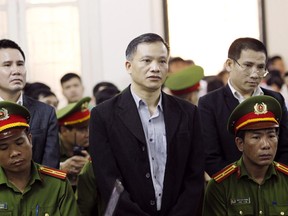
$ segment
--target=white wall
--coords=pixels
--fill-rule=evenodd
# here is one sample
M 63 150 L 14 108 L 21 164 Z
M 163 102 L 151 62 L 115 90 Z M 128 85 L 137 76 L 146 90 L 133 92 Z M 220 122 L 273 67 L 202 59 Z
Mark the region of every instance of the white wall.
M 130 82 L 130 78 L 125 69 L 125 51 L 128 44 L 131 40 L 141 34 L 149 32 L 153 32 L 158 34 L 164 36 L 162 5 L 162 0 L 100 0 L 94 1 L 80 1 L 81 10 L 80 11 L 80 17 L 81 21 L 85 21 L 88 25 L 82 26 L 81 33 L 81 38 L 83 50 L 82 57 L 82 75 L 87 95 L 91 95 L 92 89 L 95 84 L 100 81 L 110 81 L 116 84 L 121 89 L 125 88 Z M 87 32 L 88 27 L 88 34 L 84 33 Z
M 283 57 L 286 65 L 286 69 L 288 70 L 288 26 L 286 22 L 287 22 L 288 18 L 288 1 L 286 0 L 265 0 L 266 14 L 266 20 L 267 42 L 267 47 L 269 56 L 275 55 L 279 55 Z

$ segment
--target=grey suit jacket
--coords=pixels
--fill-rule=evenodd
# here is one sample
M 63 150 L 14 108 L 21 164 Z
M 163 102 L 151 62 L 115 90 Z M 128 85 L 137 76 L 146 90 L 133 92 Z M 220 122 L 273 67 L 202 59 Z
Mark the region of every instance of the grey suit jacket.
M 129 87 L 119 95 L 93 108 L 90 120 L 90 144 L 89 149 L 91 156 L 98 189 L 105 208 L 112 190 L 115 179 L 119 178 L 122 182 L 125 189 L 120 199 L 118 207 L 115 215 L 124 216 L 135 215 L 139 216 L 144 215 L 156 216 L 161 215 L 165 216 L 196 215 L 202 195 L 203 189 L 203 174 L 204 170 L 203 163 L 203 151 L 201 135 L 201 128 L 198 115 L 197 107 L 187 102 L 165 94 L 163 92 L 163 109 L 165 122 L 167 143 L 167 158 L 164 182 L 161 211 L 159 215 L 157 211 L 155 195 L 153 186 L 145 137 L 138 111 Z
M 58 127 L 57 120 L 54 108 L 46 104 L 33 99 L 24 95 L 23 98 L 23 105 L 29 110 L 31 115 L 30 124 L 30 131 L 32 135 L 32 144 L 33 160 L 36 162 L 50 167 L 59 168 L 60 155 L 60 151 L 58 135 Z

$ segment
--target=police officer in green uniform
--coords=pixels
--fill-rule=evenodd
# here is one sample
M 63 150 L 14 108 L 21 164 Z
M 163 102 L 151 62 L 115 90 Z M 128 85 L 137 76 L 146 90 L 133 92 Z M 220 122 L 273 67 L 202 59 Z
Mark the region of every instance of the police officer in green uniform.
M 23 215 L 48 216 L 66 215 L 73 216 L 78 216 L 79 212 L 73 192 L 70 184 L 66 178 L 66 173 L 62 171 L 46 167 L 38 164 L 32 161 L 32 136 L 29 130 L 29 123 L 30 115 L 28 110 L 24 107 L 15 103 L 5 101 L 1 101 L 0 104 L 0 215 L 12 215 L 16 216 Z
M 88 128 L 90 116 L 90 112 L 88 106 L 91 99 L 90 97 L 86 97 L 77 102 L 72 103 L 57 111 L 56 115 L 58 120 L 59 129 L 60 145 L 60 169 L 66 172 L 74 190 L 76 189 L 77 177 L 81 171 L 83 167 L 88 161 L 90 156 L 87 150 L 89 143 L 89 133 Z
M 169 75 L 164 84 L 164 86 L 168 88 L 171 91 L 172 95 L 179 97 L 190 102 L 195 105 L 199 104 L 198 103 L 198 95 L 200 88 L 200 81 L 204 76 L 204 71 L 202 67 L 196 65 L 192 65 L 192 66 L 187 67 L 177 72 L 175 72 Z
M 76 193 L 75 193 L 78 205 L 80 211 L 83 216 L 94 216 L 101 215 L 100 213 L 101 211 L 97 208 L 102 205 L 100 205 L 100 198 L 98 194 L 97 189 L 95 182 L 95 178 L 92 165 L 92 161 L 90 159 L 84 166 L 78 176 L 78 180 Z
M 288 166 L 273 161 L 277 150 L 279 127 L 282 112 L 281 107 L 277 100 L 269 96 L 255 96 L 247 99 L 236 107 L 230 116 L 228 123 L 228 130 L 235 135 L 235 142 L 238 148 L 242 153 L 242 157 L 234 163 L 228 166 L 218 173 L 215 174 L 208 184 L 206 191 L 204 200 L 203 213 L 204 216 L 245 215 L 259 216 L 288 215 Z

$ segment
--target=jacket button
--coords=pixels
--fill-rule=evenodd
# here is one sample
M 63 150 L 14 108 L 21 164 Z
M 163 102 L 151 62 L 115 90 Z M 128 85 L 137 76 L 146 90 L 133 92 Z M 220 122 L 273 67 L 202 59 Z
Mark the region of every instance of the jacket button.
M 146 173 L 146 178 L 150 178 L 150 173 Z
M 142 151 L 145 151 L 145 146 L 142 146 Z
M 155 201 L 154 200 L 150 200 L 150 205 L 153 205 L 151 206 L 155 205 Z

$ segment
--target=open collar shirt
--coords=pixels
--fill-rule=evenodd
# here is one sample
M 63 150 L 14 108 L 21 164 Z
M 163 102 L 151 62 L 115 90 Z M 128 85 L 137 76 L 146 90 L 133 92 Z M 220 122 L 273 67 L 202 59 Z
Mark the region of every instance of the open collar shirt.
M 155 194 L 156 199 L 157 203 L 157 210 L 161 210 L 161 203 L 163 190 L 163 186 L 165 170 L 167 155 L 167 146 L 165 126 L 163 110 L 162 103 L 162 94 L 160 97 L 157 107 L 156 111 L 151 115 L 148 108 L 147 104 L 139 97 L 134 93 L 131 88 L 131 92 L 137 107 L 140 117 L 145 135 L 149 157 L 150 167 Z
M 229 78 L 228 83 L 228 85 L 231 90 L 233 95 L 239 102 L 240 103 L 241 103 L 246 99 L 231 85 L 231 81 Z M 252 95 L 253 96 L 255 96 L 264 95 L 264 94 L 260 87 L 258 85 L 257 87 L 254 91 Z

